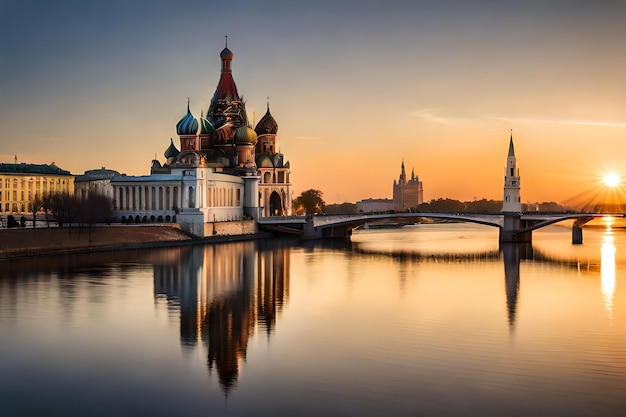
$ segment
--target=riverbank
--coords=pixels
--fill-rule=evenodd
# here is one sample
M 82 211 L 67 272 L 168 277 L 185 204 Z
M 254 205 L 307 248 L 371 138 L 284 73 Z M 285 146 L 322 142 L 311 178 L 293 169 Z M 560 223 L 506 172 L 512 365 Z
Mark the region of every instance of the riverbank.
M 66 228 L 44 228 L 0 229 L 0 260 L 36 256 L 107 251 L 144 248 L 176 246 L 203 243 L 236 241 L 271 237 L 261 233 L 234 235 L 218 235 L 205 238 L 198 238 L 187 234 L 174 225 L 126 226 L 115 226 L 102 226 L 79 229 L 78 227 Z

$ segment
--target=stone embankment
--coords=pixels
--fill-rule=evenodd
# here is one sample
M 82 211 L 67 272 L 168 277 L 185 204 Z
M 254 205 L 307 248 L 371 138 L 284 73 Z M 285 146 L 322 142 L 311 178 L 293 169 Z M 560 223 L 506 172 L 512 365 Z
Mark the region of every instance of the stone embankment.
M 0 229 L 0 260 L 33 256 L 94 252 L 143 248 L 176 246 L 212 242 L 220 242 L 253 239 L 267 236 L 259 234 L 225 235 L 218 235 L 203 239 L 186 234 L 175 225 L 155 225 L 145 226 L 101 226 L 81 229 L 77 227 L 51 228 L 42 228 Z

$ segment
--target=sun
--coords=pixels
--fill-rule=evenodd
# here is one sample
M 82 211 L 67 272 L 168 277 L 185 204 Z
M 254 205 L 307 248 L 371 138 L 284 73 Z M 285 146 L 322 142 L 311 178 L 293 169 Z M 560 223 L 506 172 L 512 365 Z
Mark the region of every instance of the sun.
M 619 175 L 615 173 L 609 173 L 604 176 L 603 181 L 606 185 L 612 188 L 616 187 L 620 184 L 621 180 L 620 175 Z

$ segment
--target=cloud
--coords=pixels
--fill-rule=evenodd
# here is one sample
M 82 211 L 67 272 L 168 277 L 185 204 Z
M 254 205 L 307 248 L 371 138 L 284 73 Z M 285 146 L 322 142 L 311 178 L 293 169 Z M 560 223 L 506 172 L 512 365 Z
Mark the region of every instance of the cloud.
M 413 115 L 426 121 L 441 124 L 450 125 L 464 123 L 484 121 L 491 120 L 518 123 L 556 124 L 593 126 L 602 127 L 615 127 L 619 128 L 626 127 L 626 122 L 606 121 L 584 120 L 552 119 L 548 119 L 529 117 L 517 117 L 486 115 L 473 117 L 473 118 L 452 117 L 440 114 L 437 108 L 425 108 L 412 112 Z
M 581 120 L 565 120 L 551 119 L 529 118 L 522 118 L 498 116 L 490 116 L 489 119 L 501 121 L 513 122 L 528 123 L 542 123 L 555 124 L 578 125 L 592 126 L 605 127 L 626 127 L 626 122 L 601 121 Z
M 452 125 L 465 124 L 479 121 L 485 119 L 482 117 L 466 117 L 452 116 L 446 115 L 441 113 L 439 108 L 422 108 L 424 109 L 417 110 L 411 113 L 414 116 L 422 119 L 426 121 L 446 125 Z
M 424 120 L 436 123 L 445 124 L 452 124 L 460 120 L 460 119 L 441 116 L 435 113 L 439 109 L 433 108 L 424 108 L 413 112 L 413 115 Z

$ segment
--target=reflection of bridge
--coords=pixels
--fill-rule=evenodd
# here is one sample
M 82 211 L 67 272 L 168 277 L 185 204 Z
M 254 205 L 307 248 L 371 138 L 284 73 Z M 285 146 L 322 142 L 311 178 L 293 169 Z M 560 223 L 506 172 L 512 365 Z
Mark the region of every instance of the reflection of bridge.
M 499 228 L 500 232 L 500 242 L 532 242 L 532 231 L 553 224 L 567 220 L 575 220 L 572 229 L 572 243 L 577 244 L 582 243 L 582 225 L 595 218 L 608 216 L 607 214 L 577 213 L 544 215 L 532 214 L 482 214 L 426 213 L 390 213 L 388 214 L 328 215 L 318 215 L 283 217 L 266 217 L 258 220 L 259 228 L 265 231 L 282 234 L 295 234 L 307 239 L 324 238 L 345 238 L 351 234 L 352 229 L 366 223 L 379 222 L 392 222 L 397 221 L 418 223 L 423 218 L 435 219 L 445 222 L 469 222 Z M 623 213 L 614 216 L 624 217 Z

